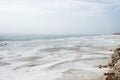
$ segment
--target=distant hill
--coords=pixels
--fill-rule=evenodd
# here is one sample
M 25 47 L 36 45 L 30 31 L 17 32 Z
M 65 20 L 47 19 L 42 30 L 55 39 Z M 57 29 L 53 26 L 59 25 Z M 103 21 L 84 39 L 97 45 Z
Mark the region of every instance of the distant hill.
M 118 33 L 113 33 L 113 35 L 120 35 L 120 32 L 116 32 Z

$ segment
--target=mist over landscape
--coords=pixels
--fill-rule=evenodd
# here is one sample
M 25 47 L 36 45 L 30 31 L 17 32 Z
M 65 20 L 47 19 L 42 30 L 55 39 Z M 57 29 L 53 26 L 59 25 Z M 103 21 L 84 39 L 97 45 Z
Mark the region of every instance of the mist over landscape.
M 110 58 L 114 51 L 119 50 L 118 46 L 120 47 L 120 0 L 0 0 L 0 80 L 108 80 L 106 76 L 103 75 L 104 72 L 108 72 L 109 68 L 101 68 L 101 65 L 106 65 L 110 62 Z M 114 52 L 119 56 L 116 56 L 120 58 L 119 53 Z M 117 58 L 113 60 L 118 60 Z

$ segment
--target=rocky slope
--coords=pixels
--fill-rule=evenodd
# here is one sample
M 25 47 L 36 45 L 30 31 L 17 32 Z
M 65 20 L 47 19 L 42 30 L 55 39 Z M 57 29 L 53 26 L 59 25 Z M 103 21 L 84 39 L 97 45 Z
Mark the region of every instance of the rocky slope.
M 105 77 L 104 80 L 120 80 L 120 47 L 119 47 L 117 48 L 116 48 L 111 56 L 110 61 L 111 62 L 107 65 L 102 66 L 100 65 L 99 64 L 99 68 L 105 67 L 104 68 L 108 67 L 110 69 L 108 71 L 104 73 Z

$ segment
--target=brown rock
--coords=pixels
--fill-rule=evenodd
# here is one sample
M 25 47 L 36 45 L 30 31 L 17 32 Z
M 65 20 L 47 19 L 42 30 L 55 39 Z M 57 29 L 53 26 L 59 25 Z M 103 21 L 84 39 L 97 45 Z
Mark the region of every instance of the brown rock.
M 111 56 L 111 64 L 110 62 L 108 66 L 110 66 L 110 67 L 115 65 L 120 58 L 120 48 L 116 48 L 114 51 L 114 52 Z
M 120 47 L 119 47 L 115 49 L 113 54 L 111 56 L 111 63 L 108 64 L 109 68 L 113 69 L 109 71 L 105 73 L 104 72 L 105 78 L 104 80 L 120 80 Z M 100 65 L 100 67 L 101 67 L 101 66 Z
M 120 72 L 120 58 L 115 65 L 114 67 L 114 71 L 115 70 Z

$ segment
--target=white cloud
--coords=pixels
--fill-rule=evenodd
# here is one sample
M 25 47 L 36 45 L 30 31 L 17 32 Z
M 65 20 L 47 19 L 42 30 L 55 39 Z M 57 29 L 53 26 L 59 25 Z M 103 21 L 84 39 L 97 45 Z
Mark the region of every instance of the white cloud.
M 113 17 L 111 17 L 107 16 L 113 12 L 112 8 L 113 6 L 115 10 L 119 10 L 120 3 L 119 0 L 0 0 L 0 32 L 4 32 L 29 33 L 27 32 L 32 33 L 61 33 L 59 32 L 68 33 L 80 33 L 87 32 L 85 33 L 97 31 L 96 32 L 97 34 L 98 30 L 98 26 L 101 30 L 101 31 L 105 29 L 106 27 L 106 33 L 107 31 L 107 30 L 110 26 L 113 27 L 117 25 L 118 27 L 119 23 L 114 14 L 112 14 Z M 115 17 L 115 19 L 113 19 L 114 17 Z M 94 31 L 92 30 L 95 29 Z
M 38 14 L 51 13 L 57 12 L 58 14 L 61 10 L 61 12 L 74 13 L 78 13 L 82 15 L 90 15 L 94 14 L 93 15 L 102 13 L 107 6 L 107 5 L 95 2 L 82 1 L 72 0 L 55 0 L 47 1 L 49 0 L 44 1 L 46 0 L 42 1 L 42 0 L 37 2 L 37 1 L 33 3 L 27 0 L 23 1 L 25 2 L 21 1 L 22 2 L 18 1 L 17 3 L 13 1 L 13 2 L 5 4 L 1 4 L 0 7 L 0 12 L 13 13 L 20 13 L 27 14 L 36 13 Z

